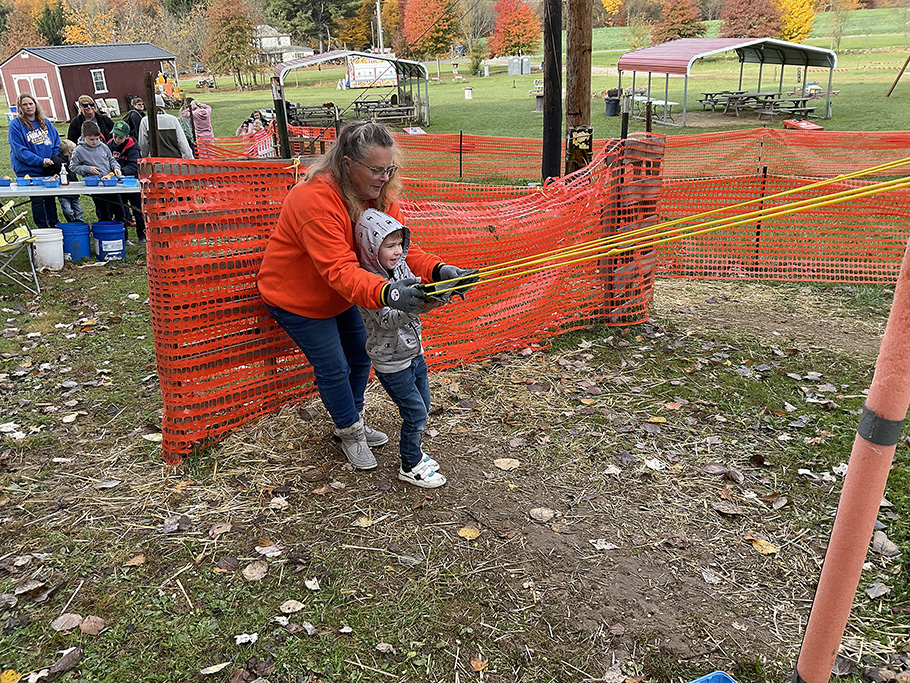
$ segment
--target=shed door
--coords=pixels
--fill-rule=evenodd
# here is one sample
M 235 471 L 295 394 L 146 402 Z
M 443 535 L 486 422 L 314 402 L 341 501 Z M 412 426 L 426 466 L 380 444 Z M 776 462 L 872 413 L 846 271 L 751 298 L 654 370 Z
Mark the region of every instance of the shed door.
M 24 92 L 31 93 L 41 107 L 46 116 L 50 116 L 55 120 L 59 119 L 58 118 L 53 99 L 50 94 L 48 76 L 45 74 L 38 74 L 24 75 L 14 74 L 13 77 L 17 96 Z

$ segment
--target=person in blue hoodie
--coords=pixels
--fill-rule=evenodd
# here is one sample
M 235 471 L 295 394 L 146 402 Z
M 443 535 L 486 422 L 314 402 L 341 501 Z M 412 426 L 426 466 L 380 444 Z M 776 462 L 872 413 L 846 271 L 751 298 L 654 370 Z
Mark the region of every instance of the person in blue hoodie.
M 60 136 L 56 129 L 45 117 L 35 98 L 30 93 L 21 93 L 17 100 L 17 117 L 10 122 L 8 136 L 12 168 L 17 177 L 26 177 L 41 178 L 45 176 L 47 167 L 54 165 L 53 157 L 60 153 Z M 30 198 L 33 218 L 36 228 L 55 228 L 57 223 L 56 199 L 52 196 Z
M 119 164 L 123 175 L 138 177 L 140 153 L 138 142 L 130 136 L 130 125 L 125 121 L 118 121 L 112 129 L 112 138 L 108 145 L 114 158 Z M 132 217 L 136 227 L 137 243 L 142 244 L 146 242 L 144 221 L 142 213 L 140 193 L 125 193 L 121 195 L 121 200 L 128 201 L 132 208 Z M 128 215 L 127 207 L 124 205 L 124 212 Z

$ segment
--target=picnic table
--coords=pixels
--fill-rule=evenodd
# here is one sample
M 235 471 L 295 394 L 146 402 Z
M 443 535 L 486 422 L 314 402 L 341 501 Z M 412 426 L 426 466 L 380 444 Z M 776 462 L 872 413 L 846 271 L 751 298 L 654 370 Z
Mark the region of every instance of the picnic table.
M 730 95 L 740 95 L 748 91 L 738 90 L 723 90 L 719 91 L 702 91 L 703 97 L 698 100 L 703 105 L 703 112 L 709 106 L 711 106 L 712 111 L 716 111 L 715 107 L 720 106 L 725 106 Z
M 808 101 L 813 98 L 808 96 L 800 97 L 781 98 L 769 101 L 764 106 L 756 108 L 756 112 L 760 121 L 765 116 L 772 117 L 779 114 L 786 114 L 800 116 L 807 116 L 817 108 L 814 106 L 808 106 Z
M 672 113 L 672 107 L 680 102 L 658 99 L 650 98 L 646 96 L 634 96 L 634 104 L 637 109 L 640 118 L 648 102 L 653 106 L 662 107 L 664 116 L 661 118 L 673 120 Z
M 723 114 L 727 114 L 732 108 L 738 118 L 741 109 L 750 108 L 764 108 L 767 103 L 780 98 L 780 92 L 776 91 L 749 93 L 747 92 L 728 96 Z
M 356 118 L 370 118 L 373 111 L 378 108 L 393 106 L 393 103 L 389 97 L 380 96 L 378 97 L 365 98 L 356 100 L 353 103 Z

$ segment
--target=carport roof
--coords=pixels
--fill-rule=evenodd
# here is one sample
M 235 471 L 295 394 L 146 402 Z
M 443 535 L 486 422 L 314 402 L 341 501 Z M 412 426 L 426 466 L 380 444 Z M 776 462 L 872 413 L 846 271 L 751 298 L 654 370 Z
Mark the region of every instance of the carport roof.
M 834 69 L 837 61 L 836 53 L 830 50 L 767 38 L 746 39 L 742 38 L 690 39 L 675 40 L 624 54 L 618 61 L 619 71 L 632 71 L 689 75 L 692 63 L 699 58 L 728 51 L 736 51 L 740 62 L 808 66 Z
M 287 72 L 295 68 L 311 66 L 328 61 L 339 59 L 345 59 L 350 56 L 378 59 L 390 62 L 395 69 L 397 76 L 405 78 L 417 78 L 428 79 L 429 75 L 425 66 L 418 62 L 396 58 L 388 55 L 376 54 L 346 50 L 336 50 L 277 64 L 274 68 L 274 72 L 279 78 L 282 83 Z

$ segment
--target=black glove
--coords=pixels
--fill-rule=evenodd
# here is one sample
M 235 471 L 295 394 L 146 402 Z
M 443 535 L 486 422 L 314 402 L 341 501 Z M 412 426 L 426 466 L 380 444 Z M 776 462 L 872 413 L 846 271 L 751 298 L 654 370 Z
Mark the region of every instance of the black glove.
M 472 286 L 478 282 L 479 278 L 476 270 L 470 270 L 464 269 L 451 265 L 442 265 L 439 269 L 440 280 L 456 280 L 453 282 L 449 282 L 441 286 L 445 289 L 460 287 L 453 292 L 465 299 L 465 294 Z
M 427 296 L 419 286 L 420 278 L 408 278 L 387 284 L 382 290 L 381 299 L 383 305 L 409 314 L 418 313 L 420 309 L 420 305 L 428 301 Z

